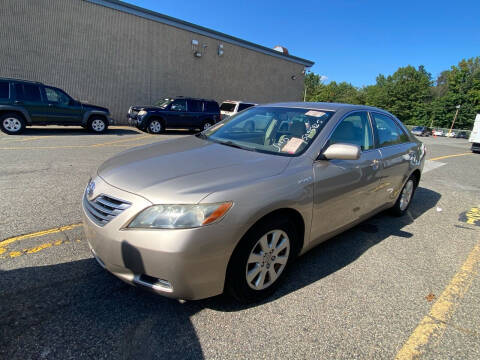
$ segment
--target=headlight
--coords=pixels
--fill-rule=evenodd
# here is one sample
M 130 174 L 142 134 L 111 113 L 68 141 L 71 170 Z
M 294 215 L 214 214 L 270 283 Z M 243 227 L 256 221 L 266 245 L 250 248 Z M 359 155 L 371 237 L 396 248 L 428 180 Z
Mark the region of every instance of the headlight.
M 128 110 L 128 114 L 131 114 L 132 112 L 132 108 L 131 106 Z
M 204 226 L 218 221 L 226 214 L 233 204 L 232 202 L 224 202 L 226 203 L 189 205 L 154 205 L 142 211 L 128 224 L 127 228 L 151 228 L 164 229 L 187 228 L 192 228 Z
M 142 110 L 138 112 L 138 116 L 143 116 L 147 114 L 147 111 L 143 110 Z

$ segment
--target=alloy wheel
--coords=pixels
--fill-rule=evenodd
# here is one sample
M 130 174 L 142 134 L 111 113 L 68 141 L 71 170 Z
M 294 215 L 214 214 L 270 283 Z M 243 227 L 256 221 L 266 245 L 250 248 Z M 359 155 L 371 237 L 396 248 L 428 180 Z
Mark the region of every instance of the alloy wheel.
M 407 208 L 411 200 L 413 193 L 414 187 L 414 183 L 412 179 L 409 179 L 403 188 L 400 200 L 400 210 L 403 211 Z
M 245 274 L 247 283 L 249 287 L 255 290 L 262 290 L 273 284 L 279 277 L 285 268 L 288 261 L 291 246 L 289 237 L 284 231 L 276 229 L 268 232 L 259 239 L 251 251 L 247 261 L 246 270 Z
M 5 129 L 11 132 L 17 132 L 21 129 L 22 125 L 19 119 L 11 117 L 9 117 L 3 120 L 3 125 Z
M 105 125 L 104 121 L 99 119 L 96 119 L 92 121 L 91 128 L 96 132 L 101 132 L 105 129 Z
M 160 133 L 162 129 L 162 125 L 159 120 L 154 120 L 150 123 L 149 128 L 152 133 Z

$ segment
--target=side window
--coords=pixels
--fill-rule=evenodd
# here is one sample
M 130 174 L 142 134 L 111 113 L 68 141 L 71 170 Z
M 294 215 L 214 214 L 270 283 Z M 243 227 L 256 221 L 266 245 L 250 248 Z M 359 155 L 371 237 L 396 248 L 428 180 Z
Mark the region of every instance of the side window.
M 238 112 L 239 112 L 246 109 L 251 107 L 255 105 L 252 104 L 242 103 L 240 103 L 238 107 Z
M 198 100 L 188 100 L 188 111 L 191 112 L 202 112 L 202 102 Z
M 374 148 L 374 144 L 373 140 L 372 131 L 368 120 L 368 116 L 366 112 L 356 112 L 344 118 L 334 131 L 330 139 L 330 144 L 341 143 L 351 144 L 359 146 L 363 150 L 369 150 Z
M 30 84 L 15 84 L 16 99 L 20 100 L 38 102 L 39 102 L 43 101 L 41 99 L 40 90 L 39 86 Z
M 219 107 L 217 103 L 212 101 L 207 101 L 205 102 L 204 103 L 204 112 L 214 113 L 218 113 L 219 111 Z
M 70 103 L 70 99 L 63 93 L 55 89 L 47 87 L 45 87 L 46 96 L 48 101 L 49 102 L 56 103 L 64 105 L 68 105 Z
M 184 99 L 177 99 L 171 103 L 171 109 L 172 111 L 185 112 L 186 110 L 186 100 Z
M 408 137 L 403 131 L 395 122 L 393 119 L 386 115 L 381 114 L 377 113 L 372 113 L 374 119 L 377 132 L 378 136 L 379 147 L 383 147 L 398 144 L 409 141 Z
M 9 82 L 1 81 L 0 82 L 0 99 L 8 99 L 9 97 Z

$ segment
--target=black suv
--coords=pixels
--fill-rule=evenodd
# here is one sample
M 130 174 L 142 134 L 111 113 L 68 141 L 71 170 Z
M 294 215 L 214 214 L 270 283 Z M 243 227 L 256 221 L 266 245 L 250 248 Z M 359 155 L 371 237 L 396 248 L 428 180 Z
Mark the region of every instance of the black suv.
M 129 109 L 127 117 L 129 124 L 143 131 L 147 131 L 154 134 L 162 133 L 166 128 L 199 129 L 203 130 L 211 126 L 220 120 L 220 111 L 218 103 L 212 100 L 199 99 L 182 97 L 164 99 L 151 106 L 133 106 Z
M 26 126 L 37 125 L 63 125 L 67 126 L 72 125 L 81 126 L 88 129 L 93 132 L 102 133 L 106 131 L 108 126 L 112 122 L 108 108 L 81 103 L 75 100 L 62 90 L 58 88 L 45 85 L 41 83 L 15 79 L 0 78 L 0 129 L 7 134 L 20 134 L 24 130 Z

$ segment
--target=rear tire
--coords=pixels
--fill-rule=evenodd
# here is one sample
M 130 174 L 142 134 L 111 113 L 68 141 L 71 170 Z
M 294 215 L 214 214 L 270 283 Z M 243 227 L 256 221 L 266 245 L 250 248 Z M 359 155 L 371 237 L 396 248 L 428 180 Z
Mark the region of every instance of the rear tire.
M 289 220 L 272 218 L 258 224 L 248 231 L 237 246 L 233 253 L 228 266 L 225 287 L 226 292 L 240 303 L 250 303 L 259 301 L 271 295 L 281 283 L 291 260 L 296 252 L 296 233 L 294 225 Z
M 101 117 L 93 117 L 89 120 L 88 125 L 88 130 L 94 133 L 103 133 L 107 131 L 108 125 L 107 120 Z
M 15 113 L 8 113 L 0 116 L 0 130 L 5 133 L 11 135 L 16 135 L 20 134 L 25 130 L 26 124 L 25 120 L 22 116 Z
M 399 217 L 403 216 L 407 211 L 413 199 L 414 194 L 416 189 L 418 185 L 418 181 L 415 175 L 411 175 L 402 189 L 396 202 L 394 206 L 390 209 L 392 214 L 393 215 Z

